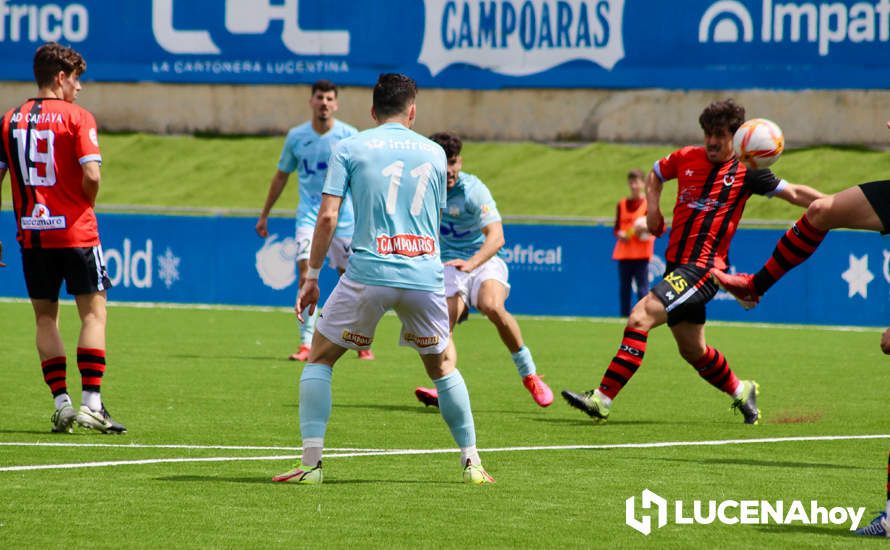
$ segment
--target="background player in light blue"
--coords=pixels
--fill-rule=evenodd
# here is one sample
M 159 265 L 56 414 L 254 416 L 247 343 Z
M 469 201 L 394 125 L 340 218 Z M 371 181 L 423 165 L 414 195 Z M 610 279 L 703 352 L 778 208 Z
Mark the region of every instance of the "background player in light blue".
M 504 243 L 504 233 L 500 214 L 488 188 L 477 177 L 462 171 L 462 142 L 457 135 L 443 131 L 430 137 L 446 151 L 448 163 L 447 203 L 443 215 L 440 235 L 451 333 L 456 323 L 466 319 L 470 305 L 475 307 L 494 324 L 504 344 L 510 352 L 523 384 L 539 406 L 548 407 L 553 401 L 552 391 L 538 376 L 531 352 L 524 344 L 520 328 L 516 320 L 504 307 L 509 291 L 507 264 L 497 255 Z M 438 392 L 433 388 L 417 387 L 414 393 L 420 401 L 428 405 L 438 406 Z M 444 359 L 446 366 L 457 365 L 457 354 L 455 344 L 451 338 Z
M 446 158 L 441 146 L 410 130 L 416 114 L 414 81 L 403 74 L 383 74 L 374 88 L 372 115 L 378 126 L 339 143 L 334 149 L 314 236 L 306 282 L 301 289 L 296 304 L 300 318 L 307 307 L 311 315 L 319 300 L 318 277 L 328 245 L 336 227 L 342 197 L 350 190 L 357 207 L 353 251 L 346 271 L 326 303 L 314 337 L 309 361 L 303 369 L 300 382 L 300 424 L 303 451 L 300 463 L 286 473 L 273 477 L 274 482 L 322 483 L 321 459 L 326 428 L 331 412 L 331 382 L 333 365 L 347 349 L 366 349 L 372 342 L 378 321 L 387 310 L 394 309 L 402 323 L 400 344 L 417 350 L 439 393 L 440 411 L 460 449 L 464 482 L 479 484 L 494 482 L 483 468 L 476 447 L 475 428 L 467 388 L 458 370 L 443 363 L 443 353 L 449 341 L 448 316 L 439 251 L 439 224 L 446 197 Z
M 309 103 L 313 119 L 291 129 L 288 133 L 275 174 L 272 179 L 266 201 L 256 225 L 256 231 L 263 238 L 268 237 L 268 216 L 287 183 L 290 174 L 297 170 L 299 178 L 299 202 L 296 215 L 296 259 L 299 276 L 299 287 L 304 283 L 311 246 L 312 236 L 322 198 L 322 191 L 332 147 L 341 140 L 357 133 L 355 128 L 333 117 L 338 108 L 338 91 L 336 85 L 328 80 L 319 80 L 312 85 Z M 327 254 L 330 265 L 342 274 L 345 270 L 350 250 L 354 219 L 352 201 L 347 195 L 343 202 L 335 235 Z M 317 317 L 317 313 L 308 318 L 300 327 L 301 343 L 297 352 L 291 355 L 288 359 L 303 361 L 307 360 Z M 364 350 L 359 353 L 361 359 L 374 359 L 371 350 Z

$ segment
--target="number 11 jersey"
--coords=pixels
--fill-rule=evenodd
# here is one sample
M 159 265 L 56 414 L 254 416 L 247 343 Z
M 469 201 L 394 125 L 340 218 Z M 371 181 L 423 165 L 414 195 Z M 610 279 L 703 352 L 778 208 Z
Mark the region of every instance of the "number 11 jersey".
M 444 151 L 438 144 L 397 123 L 386 123 L 341 141 L 335 146 L 330 160 L 323 193 L 342 197 L 349 191 L 352 195 L 355 217 L 355 228 L 346 276 L 362 284 L 429 291 L 442 291 L 444 287 L 439 241 L 439 226 L 446 199 L 446 177 L 447 163 Z

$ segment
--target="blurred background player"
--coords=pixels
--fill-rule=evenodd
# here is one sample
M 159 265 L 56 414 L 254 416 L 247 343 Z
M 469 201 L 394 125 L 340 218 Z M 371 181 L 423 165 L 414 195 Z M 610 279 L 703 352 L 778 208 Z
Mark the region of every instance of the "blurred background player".
M 632 287 L 636 283 L 637 302 L 649 292 L 648 266 L 654 251 L 654 240 L 648 232 L 646 225 L 646 186 L 644 173 L 638 169 L 633 169 L 628 173 L 627 182 L 629 189 L 629 196 L 620 200 L 616 208 L 614 231 L 617 241 L 611 257 L 618 262 L 620 313 L 623 318 L 630 314 Z
M 341 200 L 349 191 L 360 208 L 356 212 L 353 252 L 346 271 L 327 300 L 314 337 L 310 357 L 301 375 L 299 412 L 303 451 L 300 462 L 290 471 L 272 478 L 275 482 L 322 483 L 321 462 L 325 431 L 332 409 L 331 383 L 333 366 L 347 349 L 366 349 L 371 345 L 378 322 L 386 311 L 394 309 L 402 324 L 399 344 L 416 349 L 438 392 L 441 413 L 461 451 L 464 482 L 481 484 L 494 482 L 483 468 L 476 447 L 475 427 L 467 388 L 459 371 L 442 360 L 449 338 L 448 317 L 439 244 L 440 210 L 446 206 L 447 162 L 441 146 L 410 130 L 416 115 L 416 86 L 413 80 L 402 74 L 382 74 L 374 88 L 372 115 L 378 126 L 339 143 L 334 149 L 314 236 L 306 282 L 299 292 L 296 308 L 301 321 L 306 308 L 311 316 L 319 300 L 318 275 L 337 223 Z
M 298 170 L 299 202 L 296 215 L 297 266 L 299 275 L 299 287 L 304 285 L 313 232 L 322 198 L 322 191 L 332 147 L 341 140 L 357 133 L 355 128 L 335 118 L 334 114 L 338 109 L 338 90 L 335 84 L 328 80 L 319 80 L 312 85 L 309 105 L 312 111 L 311 120 L 293 128 L 288 132 L 275 175 L 272 179 L 266 200 L 256 225 L 256 232 L 261 237 L 268 238 L 268 220 L 271 210 L 285 188 L 291 173 Z M 327 255 L 330 265 L 341 274 L 345 271 L 350 250 L 354 219 L 351 197 L 345 196 L 337 229 Z M 288 359 L 302 361 L 307 360 L 317 317 L 317 313 L 307 318 L 300 328 L 301 343 L 298 350 Z M 374 359 L 371 350 L 364 350 L 358 353 L 361 359 Z
M 95 119 L 90 112 L 74 104 L 81 89 L 80 77 L 87 67 L 83 57 L 73 49 L 49 42 L 37 49 L 34 59 L 34 74 L 38 89 L 37 97 L 11 110 L 3 117 L 0 153 L 0 184 L 9 170 L 25 282 L 35 315 L 37 348 L 45 381 L 53 394 L 56 410 L 52 417 L 52 432 L 71 432 L 73 423 L 105 433 L 125 433 L 126 428 L 112 419 L 101 399 L 100 388 L 106 365 L 106 289 L 111 287 L 103 260 L 94 207 L 99 188 L 101 159 Z M 82 404 L 77 412 L 73 408 L 66 381 L 67 359 L 58 327 L 59 295 L 63 279 L 68 293 L 74 296 L 81 323 L 77 349 L 77 363 L 82 383 Z
M 701 114 L 699 121 L 704 133 L 705 147 L 687 146 L 656 162 L 648 177 L 647 188 L 647 223 L 650 233 L 659 237 L 664 231 L 664 219 L 659 205 L 664 182 L 676 178 L 679 184 L 668 248 L 666 252 L 667 265 L 665 277 L 631 311 L 618 352 L 609 365 L 598 388 L 581 393 L 564 390 L 562 394 L 569 404 L 600 420 L 605 420 L 609 415 L 613 400 L 636 372 L 643 360 L 649 331 L 665 323 L 670 327 L 682 357 L 693 366 L 704 380 L 733 398 L 732 407 L 743 413 L 745 424 L 757 424 L 759 416 L 756 400 L 758 388 L 756 382 L 738 380 L 721 352 L 708 345 L 705 340 L 706 304 L 716 295 L 717 287 L 710 275 L 711 268 L 725 269 L 729 246 L 748 199 L 754 194 L 780 197 L 795 205 L 806 206 L 823 195 L 812 188 L 780 180 L 769 170 L 749 170 L 735 158 L 732 145 L 733 135 L 745 119 L 745 109 L 730 100 L 712 102 Z
M 508 266 L 498 254 L 505 242 L 502 220 L 489 190 L 476 176 L 462 172 L 462 141 L 454 133 L 442 132 L 429 137 L 444 149 L 448 160 L 447 179 L 447 204 L 443 213 L 440 233 L 450 331 L 453 335 L 454 325 L 467 318 L 469 307 L 475 307 L 495 325 L 502 341 L 509 351 L 523 384 L 540 407 L 547 407 L 554 401 L 552 392 L 536 373 L 536 366 L 530 351 L 524 344 L 520 328 L 516 320 L 504 307 L 510 289 Z M 435 388 L 418 387 L 414 392 L 423 404 L 438 406 L 438 397 Z M 457 351 L 451 337 L 444 358 L 447 369 L 457 365 Z
M 713 273 L 719 284 L 729 292 L 747 309 L 755 306 L 766 292 L 789 271 L 809 258 L 816 250 L 830 230 L 842 228 L 878 231 L 885 235 L 890 233 L 890 180 L 866 183 L 843 190 L 835 194 L 823 197 L 811 203 L 806 212 L 778 241 L 772 255 L 757 273 L 731 275 L 714 268 Z

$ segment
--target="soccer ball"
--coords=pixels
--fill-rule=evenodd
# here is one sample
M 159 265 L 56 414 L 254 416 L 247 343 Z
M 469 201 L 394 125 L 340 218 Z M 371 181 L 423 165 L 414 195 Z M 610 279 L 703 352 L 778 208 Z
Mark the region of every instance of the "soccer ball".
M 773 122 L 766 119 L 759 118 L 747 120 L 735 133 L 733 140 L 733 148 L 738 159 L 750 169 L 762 169 L 770 166 L 779 159 L 784 149 L 784 137 L 781 129 Z
M 632 227 L 632 234 L 635 234 L 640 240 L 645 241 L 650 238 L 650 234 L 648 231 L 647 221 L 645 216 L 641 216 L 636 219 Z

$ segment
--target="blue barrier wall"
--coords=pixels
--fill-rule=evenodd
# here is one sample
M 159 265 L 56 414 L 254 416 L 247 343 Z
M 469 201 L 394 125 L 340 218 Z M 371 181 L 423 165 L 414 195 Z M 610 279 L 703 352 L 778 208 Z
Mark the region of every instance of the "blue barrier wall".
M 262 241 L 254 232 L 255 218 L 158 216 L 114 214 L 99 214 L 106 263 L 115 286 L 109 293 L 113 301 L 132 301 L 292 306 L 296 292 L 294 257 L 293 222 L 285 219 L 270 219 L 270 238 Z M 768 322 L 882 326 L 890 324 L 890 240 L 873 233 L 841 231 L 831 233 L 815 255 L 777 284 L 757 309 L 745 313 L 727 294 L 721 292 L 709 306 L 709 316 L 714 319 Z M 617 316 L 617 267 L 610 258 L 614 241 L 610 227 L 507 225 L 505 250 L 513 288 L 507 305 L 515 313 L 578 316 Z M 742 272 L 756 269 L 767 257 L 783 231 L 743 229 L 736 234 L 731 253 L 733 262 Z M 5 244 L 7 268 L 0 270 L 0 297 L 26 297 L 12 214 L 7 211 L 0 214 L 0 238 Z M 662 273 L 665 238 L 656 244 L 657 257 L 650 269 L 650 279 L 657 281 Z M 334 270 L 324 269 L 321 282 L 325 296 L 337 279 Z
M 532 87 L 654 87 L 683 89 L 806 88 L 890 88 L 890 0 L 681 0 L 328 0 L 147 0 L 110 3 L 102 0 L 54 1 L 0 2 L 0 80 L 30 80 L 34 46 L 50 39 L 73 45 L 84 53 L 89 63 L 87 78 L 105 81 L 213 82 L 228 83 L 307 83 L 325 76 L 343 84 L 370 85 L 380 72 L 397 71 L 412 74 L 423 86 L 469 88 Z

